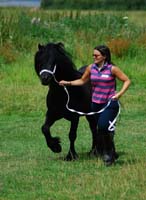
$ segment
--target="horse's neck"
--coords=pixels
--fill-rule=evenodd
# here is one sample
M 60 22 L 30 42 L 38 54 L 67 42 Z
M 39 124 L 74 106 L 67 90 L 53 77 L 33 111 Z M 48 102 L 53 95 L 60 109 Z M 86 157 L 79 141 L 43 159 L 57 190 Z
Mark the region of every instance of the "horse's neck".
M 56 73 L 56 78 L 58 81 L 63 80 L 67 80 L 67 81 L 76 79 L 80 77 L 80 73 L 75 69 L 74 68 L 70 68 L 66 67 L 67 68 L 64 68 L 60 70 L 59 69 Z
M 59 85 L 59 79 L 58 81 L 55 77 L 55 79 L 53 78 L 50 82 L 49 86 L 49 90 L 52 90 L 54 92 L 58 91 L 63 88 Z

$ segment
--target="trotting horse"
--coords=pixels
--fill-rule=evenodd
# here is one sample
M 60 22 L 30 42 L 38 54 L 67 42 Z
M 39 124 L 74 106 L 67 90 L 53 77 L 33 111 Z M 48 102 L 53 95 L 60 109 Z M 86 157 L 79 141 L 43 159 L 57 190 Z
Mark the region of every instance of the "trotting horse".
M 49 43 L 45 45 L 38 45 L 38 49 L 35 55 L 35 70 L 41 81 L 43 85 L 49 86 L 49 88 L 46 100 L 47 107 L 46 118 L 44 123 L 42 127 L 42 131 L 45 137 L 48 146 L 53 152 L 57 153 L 61 152 L 61 148 L 60 139 L 57 137 L 52 137 L 51 135 L 50 128 L 56 120 L 63 118 L 70 121 L 71 123 L 69 134 L 70 146 L 69 151 L 64 159 L 68 161 L 77 159 L 78 155 L 75 150 L 75 142 L 77 135 L 77 129 L 79 121 L 80 114 L 68 110 L 66 105 L 68 98 L 66 92 L 63 87 L 57 83 L 61 80 L 67 80 L 69 81 L 77 79 L 81 77 L 86 67 L 83 67 L 79 70 L 76 69 L 75 65 L 72 60 L 70 55 L 65 49 L 62 43 Z M 91 110 L 90 105 L 91 107 L 91 102 L 90 83 L 88 83 L 83 86 L 73 86 L 67 87 L 68 92 L 70 98 L 68 106 L 73 109 L 84 112 L 90 112 Z M 92 134 L 92 145 L 91 152 L 95 152 L 96 148 L 96 140 L 97 132 L 96 123 L 93 115 L 89 116 L 87 114 L 86 119 L 88 120 L 89 124 Z

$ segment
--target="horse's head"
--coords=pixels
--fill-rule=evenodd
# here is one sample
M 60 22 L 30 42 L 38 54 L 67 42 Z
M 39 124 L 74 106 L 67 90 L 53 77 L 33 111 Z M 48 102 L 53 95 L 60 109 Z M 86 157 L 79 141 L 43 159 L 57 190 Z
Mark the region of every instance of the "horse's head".
M 55 73 L 58 60 L 58 49 L 64 48 L 62 43 L 53 44 L 55 43 L 49 43 L 46 45 L 38 45 L 38 50 L 35 55 L 35 69 L 37 74 L 40 78 L 42 84 L 44 85 L 48 85 L 50 82 L 50 81 Z
M 49 43 L 46 45 L 38 45 L 38 50 L 35 55 L 35 69 L 43 85 L 49 85 L 50 81 L 51 81 L 52 77 L 55 77 L 58 81 L 63 79 L 66 80 L 73 80 L 74 78 L 74 71 L 76 68 L 75 64 L 72 61 L 71 55 L 66 51 L 63 44 L 61 43 Z

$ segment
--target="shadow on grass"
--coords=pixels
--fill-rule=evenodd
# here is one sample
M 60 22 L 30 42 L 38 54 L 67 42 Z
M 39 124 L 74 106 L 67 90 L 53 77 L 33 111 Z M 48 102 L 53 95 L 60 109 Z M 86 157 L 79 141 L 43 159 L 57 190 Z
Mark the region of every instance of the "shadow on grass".
M 90 152 L 80 152 L 82 153 L 78 153 L 78 159 L 70 161 L 66 161 L 65 158 L 66 155 L 63 155 L 61 152 L 61 155 L 57 156 L 53 156 L 49 157 L 49 160 L 59 161 L 70 162 L 75 161 L 73 162 L 80 161 L 88 161 L 86 162 L 93 160 L 98 160 L 98 159 L 102 160 L 99 156 L 95 155 L 92 154 L 91 156 Z M 117 160 L 116 158 L 115 165 L 117 166 L 132 165 L 137 163 L 138 162 L 140 161 L 137 158 L 133 157 L 134 158 L 130 157 L 129 157 L 128 153 L 123 151 L 118 151 L 120 152 L 117 152 L 119 156 Z

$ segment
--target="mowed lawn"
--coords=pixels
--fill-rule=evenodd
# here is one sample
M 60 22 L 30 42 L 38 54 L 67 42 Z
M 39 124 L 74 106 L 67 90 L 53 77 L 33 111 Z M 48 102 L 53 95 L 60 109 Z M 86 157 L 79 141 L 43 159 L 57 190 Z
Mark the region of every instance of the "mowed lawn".
M 118 120 L 115 140 L 116 146 L 120 156 L 115 165 L 111 167 L 105 167 L 100 159 L 88 156 L 91 147 L 92 137 L 85 117 L 81 117 L 78 129 L 78 134 L 76 142 L 76 150 L 79 155 L 78 161 L 69 162 L 63 161 L 68 151 L 69 145 L 68 134 L 70 126 L 69 122 L 63 119 L 59 120 L 52 126 L 51 131 L 53 136 L 58 136 L 61 138 L 62 152 L 56 155 L 48 149 L 44 137 L 41 132 L 41 125 L 43 124 L 45 116 L 45 100 L 47 89 L 41 85 L 33 70 L 29 68 L 33 64 L 29 62 L 28 67 L 22 63 L 25 67 L 24 77 L 19 78 L 20 72 L 18 68 L 20 64 L 8 69 L 10 75 L 1 80 L 1 100 L 0 131 L 0 171 L 1 175 L 0 184 L 0 200 L 14 200 L 18 199 L 25 200 L 80 200 L 84 199 L 97 200 L 115 200 L 119 199 L 124 200 L 145 200 L 146 198 L 146 127 L 146 88 L 142 83 L 138 84 L 132 84 L 129 90 L 121 100 L 121 114 Z M 25 75 L 30 69 L 30 78 L 25 81 Z M 16 81 L 13 80 L 15 76 Z
M 52 131 L 54 136 L 60 136 L 63 150 L 60 154 L 55 154 L 49 150 L 47 148 L 43 135 L 41 134 L 40 127 L 43 121 L 43 117 L 41 113 L 22 116 L 21 115 L 7 116 L 0 117 L 1 125 L 1 134 L 0 132 L 1 148 L 0 156 L 1 162 L 1 171 L 1 181 L 0 185 L 1 189 L 1 200 L 26 199 L 41 199 L 73 200 L 88 199 L 99 199 L 103 200 L 108 199 L 115 200 L 120 199 L 124 200 L 135 199 L 145 200 L 146 196 L 145 188 L 146 184 L 146 127 L 144 123 L 145 117 L 132 116 L 135 114 L 132 110 L 131 114 L 125 113 L 118 123 L 116 141 L 117 151 L 119 152 L 120 156 L 115 165 L 111 167 L 105 167 L 100 159 L 89 157 L 87 152 L 90 150 L 91 144 L 91 135 L 86 121 L 84 117 L 81 118 L 78 130 L 78 136 L 76 142 L 76 149 L 79 155 L 79 159 L 77 161 L 67 162 L 63 160 L 68 150 L 69 144 L 68 137 L 69 123 L 63 119 L 59 121 L 53 126 Z

